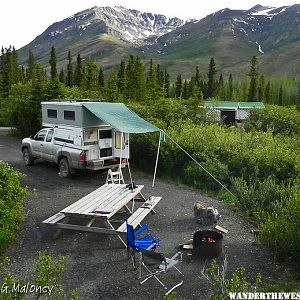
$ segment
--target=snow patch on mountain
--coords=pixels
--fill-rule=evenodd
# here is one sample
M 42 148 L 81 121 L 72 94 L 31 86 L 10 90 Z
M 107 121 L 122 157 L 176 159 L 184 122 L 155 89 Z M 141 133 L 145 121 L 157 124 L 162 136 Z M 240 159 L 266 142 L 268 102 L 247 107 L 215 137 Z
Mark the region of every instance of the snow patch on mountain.
M 183 25 L 184 21 L 178 18 L 169 18 L 163 15 L 148 13 L 130 9 L 120 6 L 112 7 L 93 7 L 94 15 L 94 19 L 103 21 L 110 30 L 111 33 L 120 39 L 140 46 L 144 44 L 146 39 L 152 36 L 158 37 L 170 32 Z
M 270 15 L 270 12 L 276 8 L 274 7 L 270 7 L 268 8 L 260 11 L 252 12 L 251 11 L 251 15 L 262 16 L 262 15 L 266 16 Z

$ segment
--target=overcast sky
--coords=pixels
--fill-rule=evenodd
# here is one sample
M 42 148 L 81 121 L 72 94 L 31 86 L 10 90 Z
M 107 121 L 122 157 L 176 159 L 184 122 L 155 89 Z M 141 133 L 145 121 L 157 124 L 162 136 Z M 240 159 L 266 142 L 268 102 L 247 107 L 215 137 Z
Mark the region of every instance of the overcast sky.
M 160 13 L 170 17 L 178 17 L 184 19 L 194 18 L 199 19 L 207 15 L 216 11 L 227 7 L 231 9 L 248 9 L 259 3 L 260 5 L 277 7 L 295 4 L 295 1 L 283 0 L 250 0 L 236 1 L 214 0 L 203 1 L 197 0 L 186 0 L 182 1 L 174 0 L 115 0 L 6 0 L 1 3 L 0 24 L 0 46 L 7 47 L 12 44 L 17 49 L 29 43 L 38 35 L 54 22 L 60 21 L 82 10 L 95 6 L 110 6 L 121 5 L 125 7 L 147 12 Z

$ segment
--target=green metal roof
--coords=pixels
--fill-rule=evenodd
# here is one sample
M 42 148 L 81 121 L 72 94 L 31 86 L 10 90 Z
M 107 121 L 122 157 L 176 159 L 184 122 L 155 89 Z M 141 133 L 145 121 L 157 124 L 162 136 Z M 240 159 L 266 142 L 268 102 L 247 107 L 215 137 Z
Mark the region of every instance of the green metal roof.
M 204 106 L 206 108 L 232 108 L 236 109 L 241 108 L 265 108 L 264 104 L 261 102 L 243 102 L 225 101 L 205 101 Z
M 160 131 L 159 128 L 144 120 L 122 103 L 109 103 L 101 102 L 97 103 L 93 102 L 94 103 L 82 103 L 83 106 L 97 117 L 103 121 L 119 131 L 123 132 L 132 133 L 142 133 Z
M 241 108 L 265 108 L 265 105 L 261 102 L 238 102 L 238 106 Z

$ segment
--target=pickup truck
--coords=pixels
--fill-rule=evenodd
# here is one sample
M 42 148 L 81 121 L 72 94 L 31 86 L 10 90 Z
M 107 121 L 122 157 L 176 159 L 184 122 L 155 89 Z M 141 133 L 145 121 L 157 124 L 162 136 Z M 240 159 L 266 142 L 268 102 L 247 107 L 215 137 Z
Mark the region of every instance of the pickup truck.
M 117 159 L 105 160 L 97 158 L 90 159 L 89 148 L 87 147 L 76 147 L 66 143 L 58 142 L 54 135 L 54 128 L 44 128 L 35 135 L 28 138 L 23 138 L 21 148 L 24 162 L 28 166 L 33 165 L 35 160 L 40 158 L 58 164 L 59 168 L 59 175 L 62 177 L 71 177 L 75 172 L 77 170 L 92 169 L 90 170 L 110 169 L 119 167 Z M 122 161 L 122 167 L 124 166 Z

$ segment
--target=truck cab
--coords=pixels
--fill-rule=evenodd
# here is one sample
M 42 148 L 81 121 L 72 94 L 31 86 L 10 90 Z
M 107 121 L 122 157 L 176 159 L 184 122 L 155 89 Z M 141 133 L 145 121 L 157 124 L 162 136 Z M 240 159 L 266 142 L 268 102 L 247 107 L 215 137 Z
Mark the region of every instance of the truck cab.
M 35 135 L 31 138 L 31 153 L 33 157 L 39 157 L 45 159 L 45 160 L 54 161 L 53 150 L 53 128 L 47 128 L 41 130 Z

